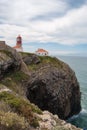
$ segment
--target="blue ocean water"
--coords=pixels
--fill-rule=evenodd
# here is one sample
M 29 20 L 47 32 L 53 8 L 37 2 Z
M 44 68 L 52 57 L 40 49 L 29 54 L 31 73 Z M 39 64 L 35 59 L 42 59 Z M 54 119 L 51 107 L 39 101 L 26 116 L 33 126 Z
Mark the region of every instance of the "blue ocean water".
M 81 111 L 79 114 L 74 116 L 68 120 L 70 122 L 74 125 L 81 128 L 86 128 L 86 130 L 87 130 L 87 57 L 82 57 L 68 56 L 58 56 L 58 58 L 66 63 L 68 63 L 72 69 L 73 69 L 76 74 L 76 76 L 80 85 L 80 89 L 82 94 L 81 99 L 82 110 Z

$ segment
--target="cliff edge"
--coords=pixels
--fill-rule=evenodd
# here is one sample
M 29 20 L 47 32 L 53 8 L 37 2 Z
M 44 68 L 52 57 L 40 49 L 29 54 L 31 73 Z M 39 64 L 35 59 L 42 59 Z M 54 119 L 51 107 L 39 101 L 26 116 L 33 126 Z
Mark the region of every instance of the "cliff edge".
M 49 57 L 40 57 L 30 53 L 20 53 L 20 54 L 10 47 L 6 45 L 4 46 L 0 46 L 0 130 L 13 130 L 45 130 L 71 130 L 80 130 L 80 129 L 67 123 L 64 121 L 59 119 L 60 116 L 63 120 L 79 112 L 81 108 L 80 103 L 80 94 L 79 85 L 75 76 L 75 73 L 71 70 L 69 66 L 59 60 L 55 58 Z M 44 110 L 49 110 L 49 112 L 47 111 L 41 111 Z M 54 114 L 50 114 L 51 111 Z M 32 104 L 34 103 L 38 105 L 36 105 Z M 39 105 L 41 109 L 38 108 Z M 52 115 L 56 114 L 58 115 Z
M 7 45 L 6 44 L 4 41 L 2 42 L 0 42 L 0 79 L 5 75 L 8 73 L 10 73 L 18 70 L 22 70 L 24 73 L 29 74 L 29 72 L 27 68 L 25 63 L 23 61 L 19 53 L 14 49 Z
M 43 110 L 47 110 L 53 113 L 53 114 L 57 114 L 61 119 L 66 119 L 74 115 L 79 113 L 81 109 L 81 95 L 79 85 L 77 79 L 73 70 L 66 64 L 58 59 L 54 57 L 50 57 L 48 56 L 44 57 L 33 55 L 32 55 L 30 59 L 35 59 L 31 61 L 31 63 L 28 59 L 26 62 L 29 68 L 30 66 L 30 69 L 32 65 L 32 71 L 28 84 L 27 96 L 29 100 L 37 105 Z M 35 58 L 36 56 L 36 61 Z M 36 63 L 34 62 L 37 61 Z

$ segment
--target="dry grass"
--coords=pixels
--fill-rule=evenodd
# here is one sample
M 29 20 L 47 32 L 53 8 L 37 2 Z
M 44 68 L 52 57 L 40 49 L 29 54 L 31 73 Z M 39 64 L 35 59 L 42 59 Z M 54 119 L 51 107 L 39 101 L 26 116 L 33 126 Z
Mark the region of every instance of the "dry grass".
M 0 130 L 29 130 L 29 124 L 24 117 L 20 116 L 16 113 L 10 112 L 6 112 L 0 111 Z
M 34 127 L 40 126 L 39 125 L 38 120 L 39 119 L 35 117 L 34 114 L 35 113 L 42 114 L 41 110 L 36 106 L 31 104 L 28 100 L 21 97 L 12 93 L 6 92 L 2 92 L 1 94 L 0 92 L 0 96 L 1 108 L 4 109 L 5 109 L 5 105 L 8 109 L 9 112 L 9 108 L 11 112 L 12 111 L 19 114 L 20 115 L 27 119 L 30 125 Z

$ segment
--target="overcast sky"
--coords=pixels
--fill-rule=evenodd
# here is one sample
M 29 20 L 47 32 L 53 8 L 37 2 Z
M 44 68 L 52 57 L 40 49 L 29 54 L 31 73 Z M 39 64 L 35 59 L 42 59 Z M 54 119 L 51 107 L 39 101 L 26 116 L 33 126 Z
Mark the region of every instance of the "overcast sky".
M 82 55 L 87 56 L 87 0 L 0 0 L 0 40 L 5 40 L 8 45 L 13 46 L 15 45 L 17 35 L 19 34 L 22 36 L 23 42 L 24 51 L 30 52 L 34 52 L 38 48 L 42 48 L 47 50 L 51 53 L 49 54 L 68 55 Z

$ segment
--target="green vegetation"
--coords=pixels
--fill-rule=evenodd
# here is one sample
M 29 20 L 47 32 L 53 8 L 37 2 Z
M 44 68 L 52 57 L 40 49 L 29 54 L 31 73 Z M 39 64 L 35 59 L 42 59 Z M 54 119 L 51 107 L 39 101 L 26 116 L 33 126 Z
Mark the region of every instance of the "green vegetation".
M 10 104 L 5 103 L 7 102 L 1 101 L 0 102 L 0 111 L 7 112 L 12 111 L 10 106 L 8 105 Z
M 1 92 L 3 93 L 0 93 L 0 101 L 3 101 L 10 105 L 11 108 L 14 108 L 14 110 L 20 112 L 21 110 L 21 108 L 25 107 L 27 110 L 27 108 L 32 111 L 39 114 L 42 114 L 41 110 L 36 106 L 32 104 L 26 99 L 12 93 L 5 92 Z M 28 116 L 27 114 L 26 116 Z
M 68 128 L 64 128 L 64 126 L 58 126 L 53 129 L 54 130 L 70 130 Z
M 22 57 L 25 56 L 29 56 L 34 55 L 34 53 L 24 52 L 20 52 L 20 53 Z
M 2 89 L 6 87 L 2 84 L 0 84 L 0 89 Z
M 0 93 L 0 103 L 2 101 L 9 105 L 12 111 L 17 113 L 21 116 L 27 119 L 30 125 L 34 126 L 32 127 L 36 127 L 40 124 L 38 124 L 38 120 L 34 115 L 34 113 L 42 114 L 41 110 L 37 107 L 34 105 L 33 105 L 26 99 L 12 93 L 5 92 L 1 92 L 3 93 Z
M 1 51 L 0 52 L 0 62 L 3 63 L 3 61 L 8 61 L 6 60 L 11 59 L 8 55 Z M 0 67 L 1 69 L 1 65 L 2 65 L 1 63 Z
M 59 65 L 60 67 L 61 63 L 56 57 L 46 56 L 39 56 L 39 57 L 41 61 L 41 63 L 50 63 L 55 65 Z
M 5 77 L 5 78 L 9 78 L 9 81 L 11 79 L 16 82 L 21 82 L 23 80 L 27 80 L 28 79 L 28 75 L 27 75 L 21 71 L 19 70 L 20 71 L 16 71 L 13 73 L 8 73 Z
M 12 90 L 12 92 L 1 92 L 0 95 L 0 113 L 4 113 L 2 115 L 2 122 L 0 117 L 0 129 L 5 130 L 3 129 L 9 130 L 7 129 L 12 130 L 16 130 L 14 129 L 21 130 L 27 130 L 26 126 L 26 122 L 28 122 L 28 129 L 30 124 L 31 126 L 35 127 L 39 126 L 38 119 L 34 114 L 35 113 L 42 114 L 42 112 L 38 107 L 33 104 L 31 104 L 25 97 L 24 99 L 25 91 L 26 88 L 25 87 L 26 82 L 29 78 L 29 76 L 25 74 L 19 70 L 20 71 L 14 71 L 14 73 L 10 73 L 6 74 L 2 80 L 0 82 L 0 89 L 8 88 Z M 1 58 L 4 58 L 1 60 L 5 60 L 12 56 L 12 54 L 8 51 L 0 51 L 2 54 Z M 6 116 L 9 116 L 7 117 L 6 118 L 5 120 L 4 117 Z M 1 118 L 1 114 L 0 116 Z
M 29 70 L 34 71 L 40 69 L 42 67 L 46 66 L 47 65 L 51 65 L 52 67 L 52 65 L 59 68 L 62 68 L 64 64 L 63 62 L 59 62 L 61 61 L 57 59 L 58 58 L 47 56 L 38 56 L 40 59 L 40 63 L 36 64 L 33 64 L 33 63 L 29 65 L 28 66 Z
M 23 85 L 24 81 L 25 83 L 26 81 L 29 77 L 29 76 L 20 71 L 15 71 L 14 73 L 8 74 L 5 76 L 4 80 L 1 80 L 1 83 L 6 86 L 10 89 L 21 95 L 24 95 L 25 93 L 24 89 L 25 91 L 25 86 Z
M 11 52 L 6 50 L 0 50 L 1 53 L 5 54 L 10 57 L 13 57 Z
M 23 80 L 27 80 L 28 79 L 28 75 L 27 75 L 20 71 L 16 72 L 14 72 L 11 76 L 12 79 L 16 82 L 21 82 Z
M 55 57 L 47 56 L 36 56 L 40 59 L 40 63 L 36 64 L 32 62 L 31 64 L 27 65 L 30 71 L 35 71 L 46 65 L 51 65 L 52 67 L 52 65 L 59 68 L 62 68 L 64 64 L 63 62 L 59 62 L 61 61 L 59 60 Z M 23 57 L 31 57 L 36 54 L 30 53 L 26 53 L 22 52 L 21 55 Z
M 25 118 L 21 116 L 18 115 L 18 114 L 11 112 L 6 112 L 0 111 L 0 130 L 28 130 L 29 126 L 29 124 Z
M 16 89 L 17 86 L 15 82 L 9 77 L 5 77 L 7 78 L 3 78 L 5 79 L 1 81 L 1 83 L 8 87 L 10 89 L 16 91 L 17 87 Z
M 2 91 L 4 92 L 0 92 L 0 130 L 29 130 L 30 125 L 31 126 L 35 127 L 35 128 L 39 126 L 39 120 L 42 120 L 37 116 L 35 115 L 40 114 L 42 114 L 42 111 L 35 105 L 30 103 L 25 97 L 26 87 L 26 83 L 29 79 L 30 78 L 29 75 L 25 74 L 19 70 L 17 71 L 11 72 L 6 74 L 2 80 L 0 82 L 0 89 L 8 88 L 13 91 L 8 92 Z M 38 70 L 42 68 L 42 70 L 46 72 L 48 70 L 45 70 L 47 65 L 48 66 L 52 65 L 55 67 L 63 68 L 64 63 L 54 57 L 55 58 L 48 56 L 37 56 L 40 60 L 41 61 L 37 64 L 36 65 L 33 61 L 31 64 L 27 65 L 28 67 L 31 72 Z M 7 51 L 0 51 L 1 52 L 3 56 L 0 57 L 2 61 L 3 60 L 7 60 L 8 58 L 12 58 L 12 56 L 11 52 Z M 22 57 L 26 57 L 27 56 L 31 57 L 36 54 L 28 53 L 20 52 L 22 53 L 20 53 Z M 63 127 L 59 125 L 60 124 L 61 124 L 60 121 L 57 127 L 56 125 L 54 129 L 55 130 L 68 130 Z M 48 130 L 47 128 L 43 128 L 40 130 Z M 40 74 L 42 73 L 40 70 Z
M 28 65 L 29 70 L 32 72 L 33 71 L 37 71 L 35 70 L 39 69 L 39 65 L 33 64 L 29 64 L 31 65 Z

